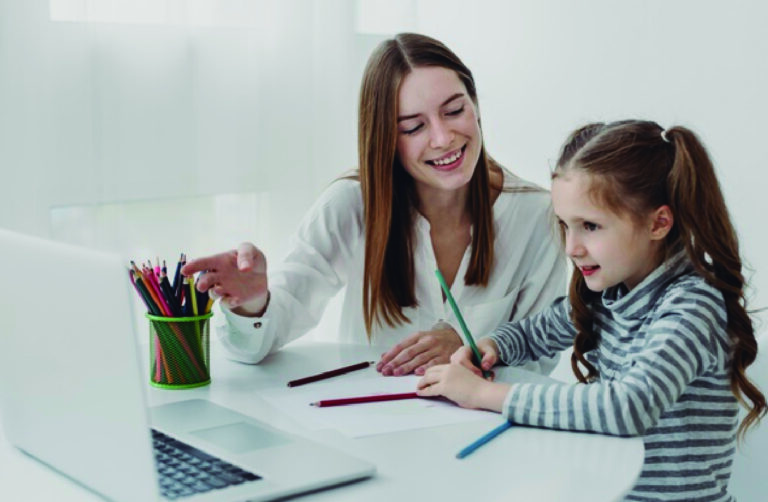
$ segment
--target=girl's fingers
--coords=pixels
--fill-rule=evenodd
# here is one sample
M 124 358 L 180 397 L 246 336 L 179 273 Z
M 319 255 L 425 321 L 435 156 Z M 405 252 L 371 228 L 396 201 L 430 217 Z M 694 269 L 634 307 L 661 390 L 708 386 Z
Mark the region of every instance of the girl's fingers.
M 493 367 L 496 362 L 496 358 L 494 354 L 487 352 L 483 357 L 481 363 L 481 365 L 484 370 L 488 370 L 492 367 Z
M 424 389 L 428 387 L 433 385 L 439 381 L 440 375 L 440 366 L 433 366 L 426 371 L 424 375 L 417 384 L 417 389 Z
M 450 360 L 452 363 L 463 364 L 463 361 L 471 361 L 472 356 L 472 352 L 469 347 L 463 346 L 457 350 L 451 355 Z
M 482 373 L 482 372 L 478 367 L 473 364 L 471 360 L 465 360 L 467 359 L 460 361 L 460 366 L 461 366 L 469 370 L 473 373 L 481 377 Z

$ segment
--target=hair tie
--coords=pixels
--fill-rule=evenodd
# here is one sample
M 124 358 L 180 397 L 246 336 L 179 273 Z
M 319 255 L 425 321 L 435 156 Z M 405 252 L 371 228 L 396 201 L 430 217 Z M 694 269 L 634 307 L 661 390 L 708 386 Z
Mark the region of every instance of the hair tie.
M 667 136 L 667 130 L 665 129 L 661 131 L 661 137 L 664 142 L 669 143 L 670 143 L 670 141 Z

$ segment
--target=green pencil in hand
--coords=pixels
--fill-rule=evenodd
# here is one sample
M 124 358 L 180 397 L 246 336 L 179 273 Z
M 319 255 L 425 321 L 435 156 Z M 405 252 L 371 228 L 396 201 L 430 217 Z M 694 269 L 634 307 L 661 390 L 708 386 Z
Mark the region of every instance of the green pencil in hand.
M 439 269 L 435 269 L 435 273 L 439 281 L 443 291 L 457 319 L 464 334 L 464 336 L 472 351 L 474 356 L 474 362 L 478 368 L 480 368 L 484 377 L 487 378 L 491 376 L 491 372 L 486 370 L 482 370 L 481 364 L 482 356 L 478 348 L 475 343 L 473 338 L 454 299 Z

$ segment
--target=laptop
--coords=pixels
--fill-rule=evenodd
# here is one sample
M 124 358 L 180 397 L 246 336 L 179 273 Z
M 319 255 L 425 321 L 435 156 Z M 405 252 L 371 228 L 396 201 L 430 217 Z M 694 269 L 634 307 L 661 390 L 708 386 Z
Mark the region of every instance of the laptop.
M 159 500 L 268 500 L 342 484 L 374 475 L 374 465 L 334 449 L 284 431 L 204 399 L 185 400 L 148 409 L 145 394 L 148 375 L 143 374 L 132 311 L 133 298 L 125 261 L 119 256 L 0 230 L 0 255 L 4 282 L 0 296 L 0 414 L 7 439 L 17 448 L 104 497 L 116 501 Z

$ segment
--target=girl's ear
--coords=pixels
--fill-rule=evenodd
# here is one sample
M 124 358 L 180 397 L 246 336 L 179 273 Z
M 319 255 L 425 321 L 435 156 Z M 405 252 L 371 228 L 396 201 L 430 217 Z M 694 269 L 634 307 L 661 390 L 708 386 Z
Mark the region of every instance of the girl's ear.
M 671 210 L 668 205 L 663 205 L 653 211 L 651 215 L 651 225 L 650 232 L 652 240 L 661 240 L 665 238 L 671 230 L 674 223 L 674 217 Z

